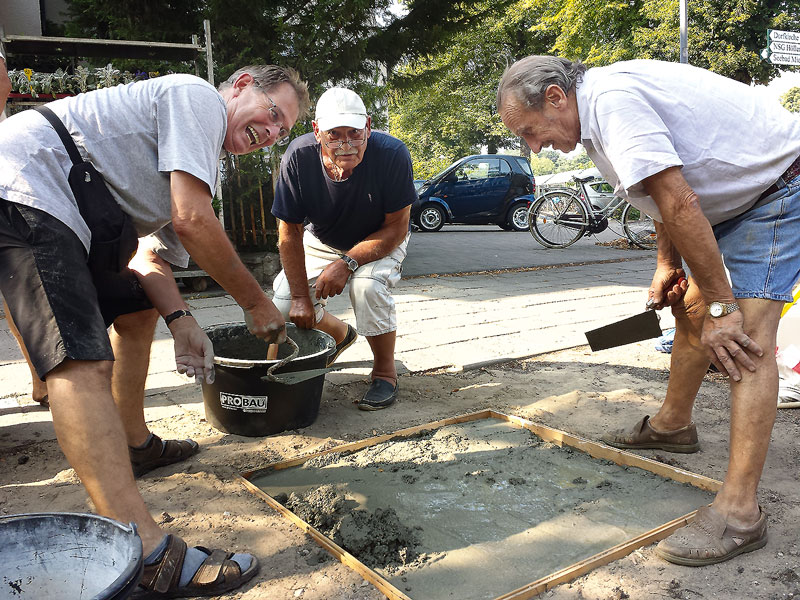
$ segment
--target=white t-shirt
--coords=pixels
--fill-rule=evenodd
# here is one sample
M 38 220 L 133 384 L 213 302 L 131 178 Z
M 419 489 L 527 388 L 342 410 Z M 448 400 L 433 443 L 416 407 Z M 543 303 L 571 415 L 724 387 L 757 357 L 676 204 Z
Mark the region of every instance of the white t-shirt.
M 226 106 L 222 97 L 208 82 L 191 75 L 176 74 L 99 90 L 55 101 L 47 104 L 66 126 L 82 155 L 102 173 L 109 189 L 121 207 L 131 218 L 141 238 L 155 232 L 162 243 L 159 254 L 171 263 L 185 267 L 189 257 L 171 227 L 170 171 L 185 171 L 205 182 L 213 196 L 218 173 L 218 162 L 227 126 Z M 0 125 L 0 197 L 45 211 L 64 223 L 76 233 L 88 250 L 91 235 L 81 217 L 67 180 L 72 165 L 60 138 L 44 117 L 32 109 L 13 115 Z
M 603 175 L 615 188 L 615 192 L 661 222 L 661 217 L 654 201 L 644 192 L 643 179 L 673 166 L 681 166 L 683 176 L 698 195 L 701 208 L 712 226 L 746 211 L 800 154 L 800 119 L 772 100 L 746 85 L 702 69 L 683 64 L 644 60 L 636 60 L 588 70 L 576 89 L 582 140 L 589 156 Z

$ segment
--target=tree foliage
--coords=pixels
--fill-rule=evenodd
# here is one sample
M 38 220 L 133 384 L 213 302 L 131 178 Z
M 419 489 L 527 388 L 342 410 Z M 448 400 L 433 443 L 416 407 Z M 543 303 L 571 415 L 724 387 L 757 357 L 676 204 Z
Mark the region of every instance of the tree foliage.
M 313 0 L 305 2 L 282 0 L 144 0 L 133 3 L 114 0 L 67 0 L 70 19 L 66 33 L 71 36 L 187 43 L 193 34 L 202 34 L 202 20 L 210 19 L 217 81 L 224 80 L 237 69 L 248 64 L 263 63 L 279 64 L 296 68 L 310 85 L 313 98 L 332 85 L 347 85 L 362 94 L 378 126 L 385 127 L 385 79 L 399 62 L 440 50 L 445 40 L 456 31 L 473 27 L 480 16 L 473 8 L 481 0 L 406 0 L 406 13 L 399 16 L 390 11 L 391 0 Z
M 800 87 L 793 87 L 780 97 L 780 102 L 785 108 L 791 112 L 795 112 L 800 113 Z
M 477 27 L 453 34 L 445 50 L 428 53 L 403 64 L 391 82 L 391 131 L 409 145 L 417 171 L 424 174 L 464 154 L 476 152 L 484 145 L 491 151 L 498 147 L 519 148 L 519 143 L 504 130 L 493 108 L 496 85 L 506 65 L 529 54 L 557 54 L 595 67 L 640 57 L 676 62 L 679 58 L 679 0 L 514 0 L 493 11 L 491 2 L 473 5 L 473 11 L 484 11 Z M 691 0 L 689 7 L 689 62 L 746 83 L 766 83 L 778 73 L 777 68 L 761 60 L 759 53 L 766 44 L 766 28 L 800 30 L 800 4 L 793 0 Z M 531 161 L 543 169 L 553 157 L 540 155 Z M 567 165 L 562 161 L 552 167 L 558 169 Z
M 554 41 L 549 33 L 531 30 L 537 19 L 534 14 L 511 10 L 518 3 L 487 0 L 472 7 L 472 14 L 479 17 L 477 26 L 457 32 L 450 37 L 446 48 L 439 53 L 430 53 L 400 66 L 391 80 L 390 109 L 390 131 L 409 145 L 417 176 L 428 177 L 462 156 L 478 152 L 485 145 L 492 154 L 499 148 L 520 148 L 520 141 L 503 126 L 494 105 L 497 82 L 507 66 L 534 50 L 545 52 Z

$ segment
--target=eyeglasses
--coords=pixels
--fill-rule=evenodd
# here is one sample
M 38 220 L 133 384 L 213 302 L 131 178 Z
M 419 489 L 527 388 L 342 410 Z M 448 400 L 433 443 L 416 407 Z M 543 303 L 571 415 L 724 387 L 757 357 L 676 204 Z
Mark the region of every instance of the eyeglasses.
M 279 128 L 278 136 L 275 143 L 279 146 L 284 146 L 288 144 L 290 140 L 289 133 L 283 126 L 279 120 L 279 116 L 277 110 L 277 106 L 269 96 L 265 94 L 265 96 L 271 105 L 269 112 L 270 118 Z
M 280 146 L 284 146 L 288 144 L 290 140 L 289 133 L 283 126 L 282 122 L 280 121 L 280 117 L 276 103 L 264 92 L 264 95 L 271 105 L 268 110 L 270 118 L 273 124 L 279 128 L 278 136 L 275 142 L 276 145 Z M 261 84 L 256 80 L 254 79 L 252 84 L 256 87 L 261 88 Z
M 348 138 L 343 141 L 341 140 L 325 141 L 324 144 L 327 148 L 334 149 L 340 149 L 344 144 L 348 144 L 352 148 L 358 147 L 364 144 L 367 140 L 365 134 L 365 130 L 361 130 L 359 134 L 360 137 L 352 138 Z

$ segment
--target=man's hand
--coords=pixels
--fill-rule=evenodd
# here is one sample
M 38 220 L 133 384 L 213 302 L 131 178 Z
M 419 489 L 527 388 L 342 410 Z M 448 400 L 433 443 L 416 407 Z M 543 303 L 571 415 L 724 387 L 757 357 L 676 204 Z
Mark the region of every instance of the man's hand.
M 280 344 L 285 342 L 287 338 L 284 317 L 267 296 L 263 294 L 262 301 L 251 307 L 243 307 L 245 323 L 250 333 L 268 343 L 275 343 Z
M 308 295 L 303 295 L 305 296 L 292 298 L 289 314 L 290 321 L 294 323 L 298 328 L 305 329 L 312 329 L 316 323 L 316 318 L 313 303 Z
M 748 353 L 758 356 L 763 356 L 763 351 L 759 345 L 746 334 L 743 329 L 743 316 L 740 310 L 721 317 L 714 318 L 709 315 L 705 318 L 701 340 L 707 350 L 712 361 L 722 373 L 726 373 L 735 381 L 741 381 L 740 366 L 754 373 L 756 367 Z
M 213 383 L 215 378 L 213 362 L 214 355 L 211 341 L 193 318 L 189 317 L 182 317 L 172 322 L 169 327 L 173 337 L 174 343 L 176 366 L 178 372 L 194 378 L 199 383 L 204 382 Z
M 667 306 L 672 306 L 682 300 L 688 288 L 688 284 L 684 269 L 679 267 L 665 267 L 659 266 L 655 271 L 648 294 L 647 307 L 659 310 Z
M 315 294 L 317 299 L 324 299 L 338 295 L 343 291 L 351 274 L 351 272 L 343 260 L 336 260 L 327 266 L 318 277 L 314 285 L 315 289 Z

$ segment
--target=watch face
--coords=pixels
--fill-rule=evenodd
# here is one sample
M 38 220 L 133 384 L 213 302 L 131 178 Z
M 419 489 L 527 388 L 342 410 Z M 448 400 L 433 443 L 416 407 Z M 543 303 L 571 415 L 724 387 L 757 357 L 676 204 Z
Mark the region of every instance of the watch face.
M 710 304 L 709 309 L 710 315 L 713 317 L 720 317 L 723 313 L 723 307 L 719 302 L 714 302 Z

